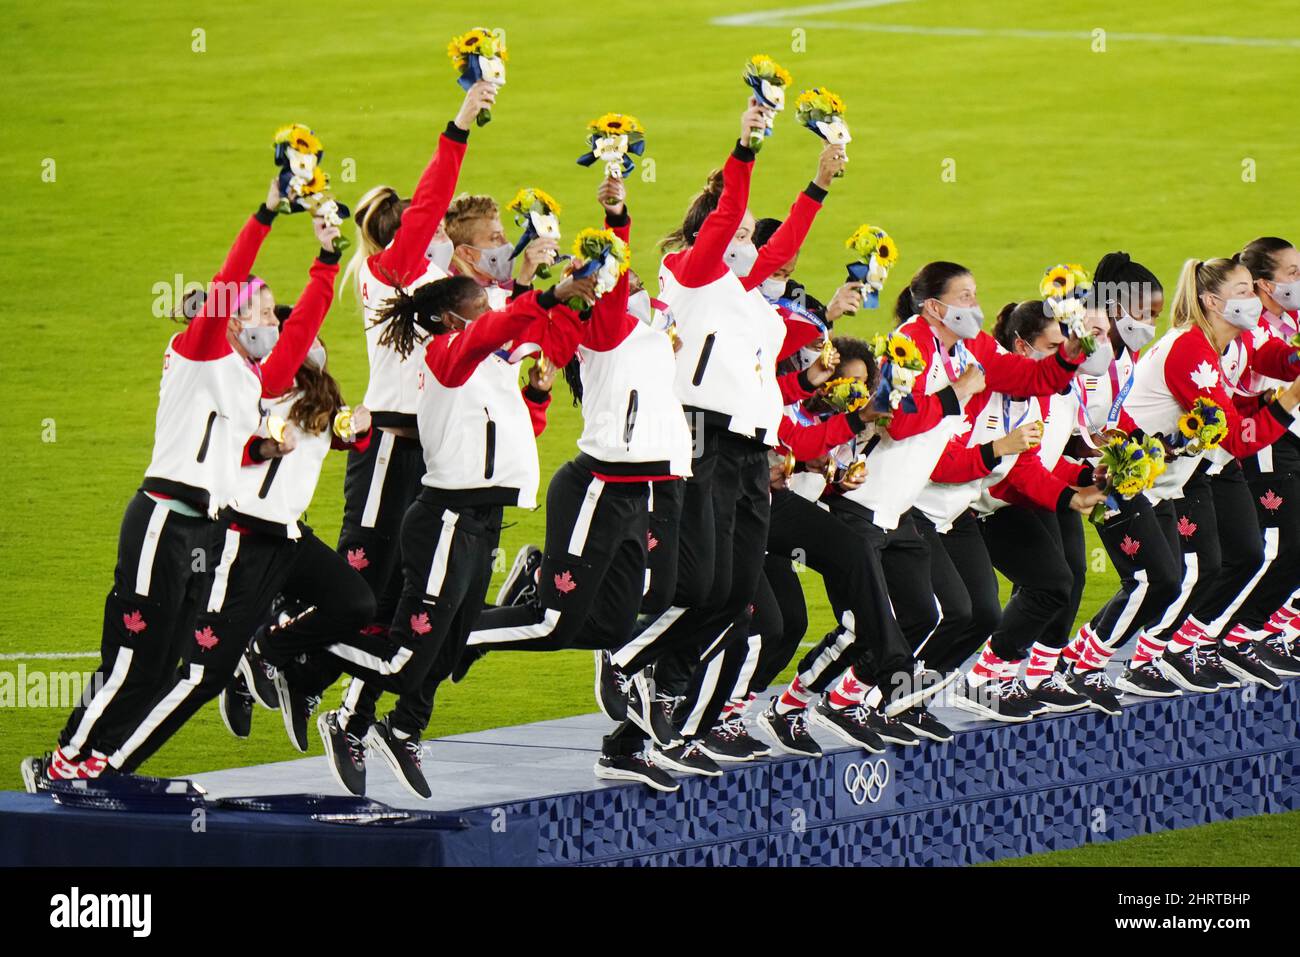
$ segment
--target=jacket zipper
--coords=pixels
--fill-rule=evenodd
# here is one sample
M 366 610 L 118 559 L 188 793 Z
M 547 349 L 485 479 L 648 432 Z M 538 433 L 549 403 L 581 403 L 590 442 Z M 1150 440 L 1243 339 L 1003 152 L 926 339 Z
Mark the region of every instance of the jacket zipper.
M 202 441 L 195 460 L 200 463 L 204 462 L 209 448 L 211 436 L 217 416 L 217 412 L 213 410 L 209 414 Z
M 638 393 L 636 389 L 632 389 L 630 393 L 625 419 L 625 426 L 623 439 L 629 450 L 638 410 Z
M 692 384 L 697 387 L 701 385 L 704 375 L 714 343 L 717 334 L 711 332 L 706 336 L 694 374 Z
M 491 417 L 489 410 L 485 406 L 484 411 L 487 416 L 486 429 L 486 445 L 484 479 L 491 479 L 494 473 L 495 459 L 495 446 L 496 432 L 495 423 Z

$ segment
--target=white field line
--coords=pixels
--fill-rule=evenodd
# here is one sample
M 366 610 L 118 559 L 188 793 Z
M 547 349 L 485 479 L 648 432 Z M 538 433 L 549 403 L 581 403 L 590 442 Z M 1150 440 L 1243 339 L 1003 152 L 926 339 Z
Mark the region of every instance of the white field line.
M 1093 40 L 1092 30 L 1050 30 L 948 26 L 932 26 L 807 19 L 803 17 L 834 11 L 875 7 L 916 0 L 846 0 L 842 3 L 822 4 L 714 18 L 712 25 L 739 27 L 810 27 L 890 34 L 976 38 L 999 38 L 1087 41 Z M 1106 40 L 1120 42 L 1300 49 L 1300 38 L 1284 37 L 1257 37 L 1114 31 L 1106 29 Z
M 6 653 L 0 654 L 0 661 L 31 661 L 54 660 L 74 660 L 91 659 L 99 657 L 99 651 L 88 651 L 84 652 L 58 652 L 36 653 Z

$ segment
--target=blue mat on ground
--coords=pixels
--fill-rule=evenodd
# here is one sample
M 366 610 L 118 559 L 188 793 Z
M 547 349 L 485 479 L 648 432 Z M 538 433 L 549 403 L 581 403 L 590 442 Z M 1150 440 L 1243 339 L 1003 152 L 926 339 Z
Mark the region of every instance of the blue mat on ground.
M 597 780 L 591 771 L 608 721 L 589 715 L 427 741 L 423 761 L 435 798 L 423 802 L 400 790 L 383 761 L 371 761 L 368 795 L 389 806 L 461 814 L 471 826 L 454 831 L 325 824 L 298 816 L 209 809 L 205 834 L 192 833 L 190 817 L 58 808 L 45 796 L 0 795 L 0 863 L 555 864 L 914 865 L 965 864 L 1107 841 L 1224 819 L 1300 809 L 1300 681 L 1291 680 L 1277 693 L 1251 688 L 1153 701 L 1127 696 L 1121 718 L 1086 712 L 1009 725 L 963 720 L 956 711 L 937 711 L 958 732 L 953 742 L 892 749 L 881 757 L 841 748 L 820 759 L 778 758 L 735 767 L 718 779 L 686 778 L 675 795 Z M 235 795 L 338 792 L 321 757 L 193 775 L 211 801 Z

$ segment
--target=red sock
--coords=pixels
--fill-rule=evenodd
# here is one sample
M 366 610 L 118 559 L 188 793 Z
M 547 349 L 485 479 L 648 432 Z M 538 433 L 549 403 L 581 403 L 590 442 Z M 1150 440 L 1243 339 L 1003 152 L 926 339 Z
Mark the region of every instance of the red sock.
M 1057 663 L 1062 654 L 1062 649 L 1049 647 L 1037 641 L 1032 647 L 1027 665 L 1025 678 L 1027 687 L 1034 689 L 1038 687 L 1055 672 Z
M 968 683 L 976 686 L 990 680 L 999 680 L 1002 676 L 1002 668 L 1006 663 L 992 651 L 990 646 L 987 642 L 981 651 L 979 657 L 967 676 Z
M 805 709 L 811 698 L 811 694 L 805 689 L 800 678 L 796 676 L 777 701 L 775 709 L 778 714 L 786 714 Z
M 1232 629 L 1225 635 L 1223 640 L 1234 647 L 1241 645 L 1257 637 L 1254 632 L 1243 625 L 1239 624 Z M 1213 639 L 1208 640 L 1213 644 Z
M 1129 666 L 1132 670 L 1160 657 L 1164 652 L 1167 641 L 1152 640 L 1145 632 L 1141 632 L 1138 636 L 1136 649 Z
M 1176 632 L 1168 640 L 1166 651 L 1172 654 L 1179 654 L 1186 650 L 1205 636 L 1203 628 L 1195 619 L 1189 616 Z
M 836 686 L 829 694 L 828 699 L 831 707 L 837 710 L 842 710 L 862 703 L 870 687 L 859 681 L 853 669 L 849 668 L 844 674 Z
M 1067 644 L 1066 648 L 1062 650 L 1061 655 L 1072 667 L 1076 666 L 1082 655 L 1088 640 L 1094 634 L 1088 624 L 1081 625 L 1078 634 Z

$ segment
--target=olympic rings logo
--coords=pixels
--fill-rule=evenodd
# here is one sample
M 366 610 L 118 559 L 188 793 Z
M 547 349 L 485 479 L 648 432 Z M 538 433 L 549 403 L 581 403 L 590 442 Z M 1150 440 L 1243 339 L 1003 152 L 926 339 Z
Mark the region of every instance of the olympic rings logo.
M 844 774 L 844 785 L 854 803 L 859 806 L 869 802 L 874 804 L 880 801 L 889 782 L 891 775 L 890 766 L 885 758 L 881 758 L 876 761 L 865 760 L 858 764 L 851 763 L 846 766 Z

